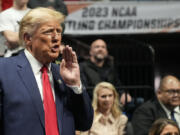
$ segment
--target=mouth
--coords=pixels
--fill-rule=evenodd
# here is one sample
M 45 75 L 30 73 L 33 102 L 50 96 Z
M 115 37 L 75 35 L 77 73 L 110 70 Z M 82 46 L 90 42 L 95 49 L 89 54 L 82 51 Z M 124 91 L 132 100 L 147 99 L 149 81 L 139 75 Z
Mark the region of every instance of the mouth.
M 178 103 L 179 103 L 180 99 L 179 98 L 175 98 L 171 100 L 173 101 L 171 102 Z
M 56 53 L 60 51 L 59 45 L 53 45 L 55 46 L 51 47 L 51 51 L 54 53 Z

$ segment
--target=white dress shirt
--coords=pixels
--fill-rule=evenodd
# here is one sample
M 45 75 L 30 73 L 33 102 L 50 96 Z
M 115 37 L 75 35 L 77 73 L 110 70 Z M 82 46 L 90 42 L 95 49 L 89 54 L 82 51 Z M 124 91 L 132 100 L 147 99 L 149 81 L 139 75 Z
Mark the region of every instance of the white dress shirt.
M 25 49 L 25 55 L 27 58 L 30 64 L 34 75 L 38 86 L 41 97 L 42 101 L 43 99 L 43 94 L 42 79 L 42 75 L 41 71 L 40 71 L 43 66 L 29 51 Z M 48 67 L 48 73 L 49 79 L 51 86 L 54 98 L 55 99 L 54 87 L 54 83 L 52 73 L 50 69 L 51 69 L 51 64 L 49 64 Z M 77 94 L 81 94 L 82 92 L 82 85 L 79 86 L 81 87 L 73 86 L 69 86 L 68 84 L 68 87 L 72 88 L 75 93 Z
M 178 105 L 175 109 L 174 107 L 174 116 L 179 127 L 180 129 L 180 108 Z M 160 102 L 160 104 L 166 113 L 168 117 L 168 119 L 171 119 L 171 111 L 164 106 L 163 103 Z

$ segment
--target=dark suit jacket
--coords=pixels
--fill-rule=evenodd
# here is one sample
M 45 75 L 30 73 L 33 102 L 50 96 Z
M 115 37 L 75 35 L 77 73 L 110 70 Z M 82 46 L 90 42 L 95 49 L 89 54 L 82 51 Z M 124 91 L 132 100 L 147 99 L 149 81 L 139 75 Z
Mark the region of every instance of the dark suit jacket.
M 137 135 L 148 135 L 149 131 L 149 129 L 150 129 L 153 122 L 159 118 L 168 118 L 165 112 L 162 107 L 161 107 L 159 102 L 156 97 L 148 101 L 135 110 L 135 112 L 133 114 L 132 121 L 132 125 L 134 130 L 134 134 Z
M 43 102 L 42 102 L 37 84 L 30 65 L 28 61 L 23 52 L 17 56 L 9 58 L 1 58 L 0 61 L 0 123 L 1 121 L 0 130 L 0 134 L 3 135 L 45 135 Z M 51 69 L 53 75 L 55 86 L 55 94 L 58 123 L 59 131 L 60 135 L 75 135 L 75 129 L 80 130 L 88 130 L 91 126 L 93 118 L 93 110 L 88 95 L 83 88 L 83 93 L 78 95 L 74 93 L 71 89 L 66 86 L 60 76 L 59 72 L 59 68 L 56 64 L 52 64 Z

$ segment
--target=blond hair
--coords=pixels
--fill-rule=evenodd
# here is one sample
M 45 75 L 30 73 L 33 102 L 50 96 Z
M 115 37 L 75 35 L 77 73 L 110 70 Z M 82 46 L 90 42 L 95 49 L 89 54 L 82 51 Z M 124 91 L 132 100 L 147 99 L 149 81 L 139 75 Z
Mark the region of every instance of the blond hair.
M 92 105 L 94 109 L 95 115 L 95 116 L 99 113 L 98 110 L 98 94 L 99 90 L 105 88 L 113 91 L 114 98 L 114 102 L 112 108 L 111 107 L 111 112 L 114 118 L 117 118 L 121 113 L 119 101 L 119 95 L 116 90 L 115 88 L 111 83 L 107 82 L 101 82 L 97 84 L 94 89 L 93 94 L 93 98 Z
M 29 11 L 22 19 L 20 23 L 19 34 L 19 41 L 20 45 L 25 46 L 24 39 L 24 34 L 33 35 L 33 34 L 39 25 L 43 24 L 43 23 L 47 22 L 52 19 L 54 19 L 58 21 L 60 25 L 64 22 L 65 16 L 63 14 L 52 9 L 40 7 L 36 8 L 35 8 Z M 61 28 L 62 30 L 62 25 Z

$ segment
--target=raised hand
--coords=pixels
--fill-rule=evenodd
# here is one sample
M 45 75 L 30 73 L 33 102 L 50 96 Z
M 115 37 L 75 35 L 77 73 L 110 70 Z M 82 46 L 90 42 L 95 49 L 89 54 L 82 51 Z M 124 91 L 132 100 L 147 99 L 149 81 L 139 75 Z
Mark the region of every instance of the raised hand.
M 76 86 L 80 87 L 80 74 L 79 65 L 77 59 L 76 53 L 72 50 L 72 48 L 67 45 L 63 50 L 62 55 L 63 58 L 60 66 L 60 73 L 64 81 L 67 85 Z

